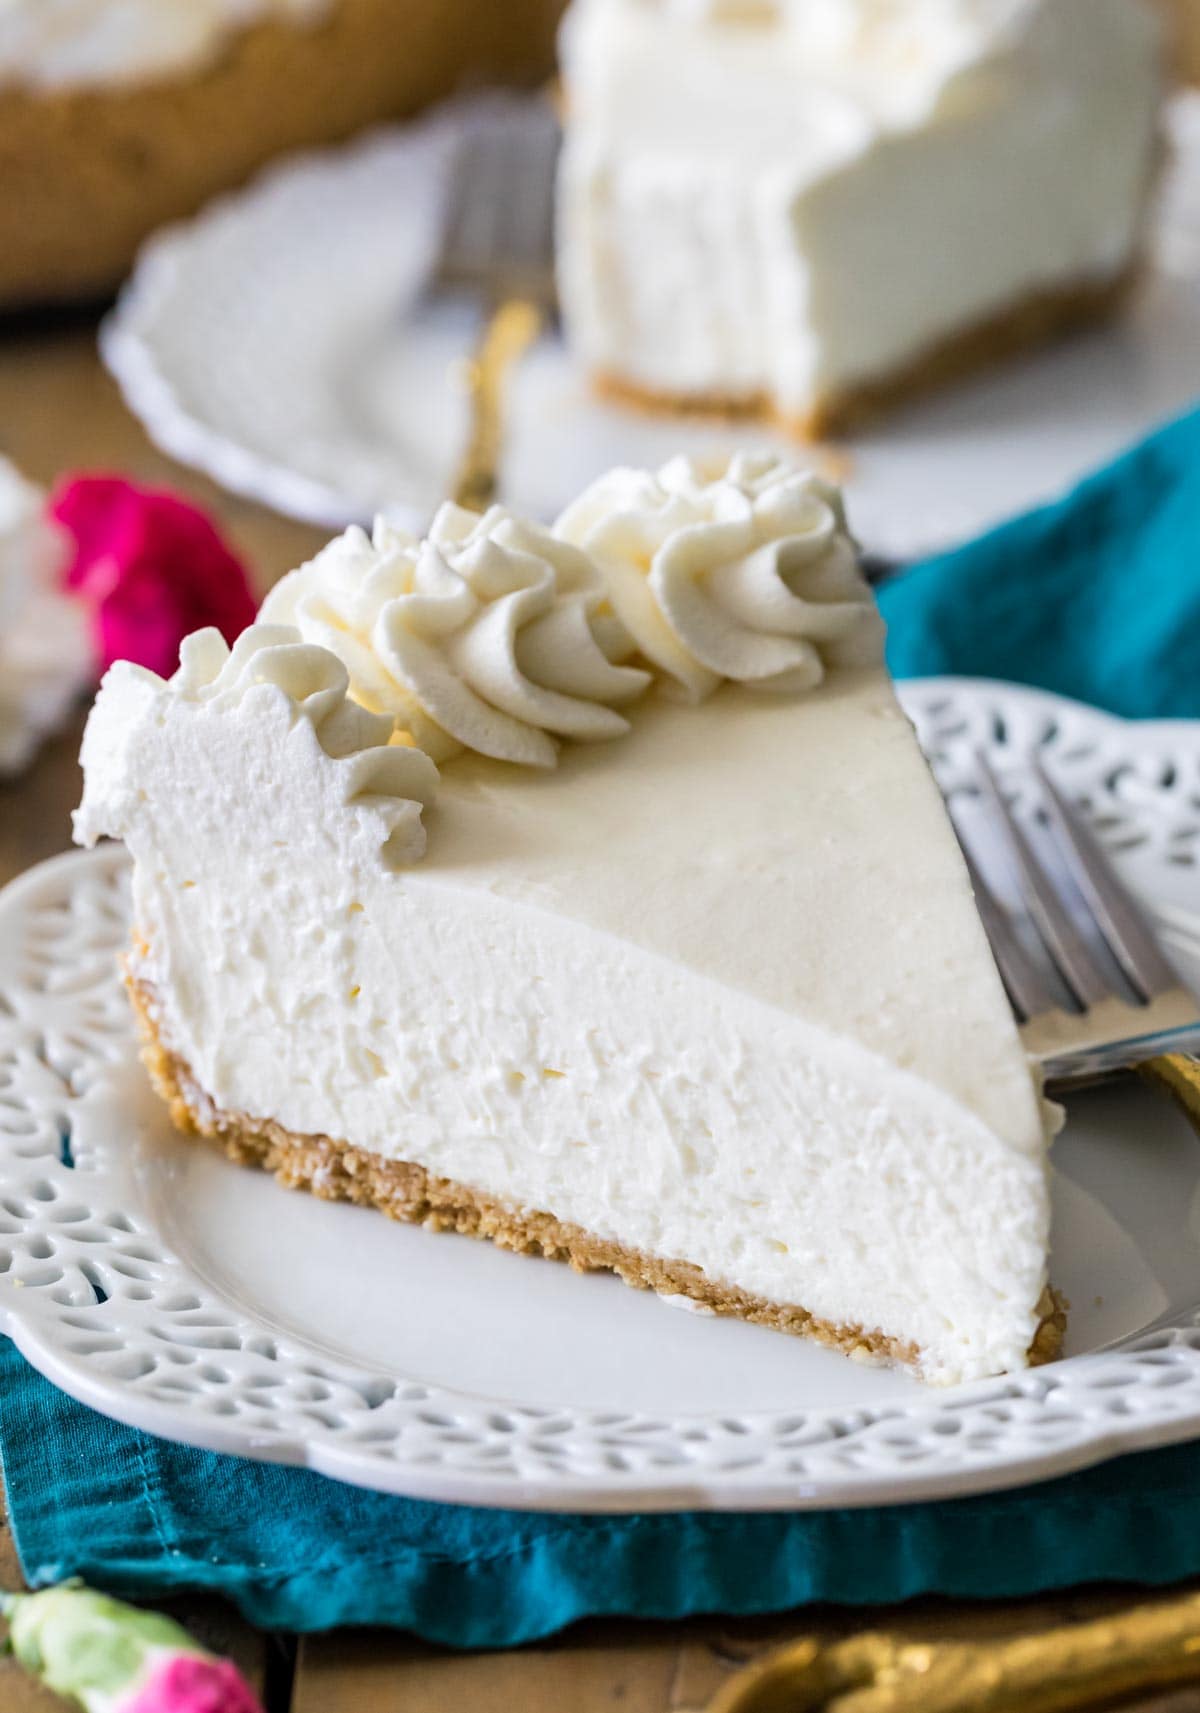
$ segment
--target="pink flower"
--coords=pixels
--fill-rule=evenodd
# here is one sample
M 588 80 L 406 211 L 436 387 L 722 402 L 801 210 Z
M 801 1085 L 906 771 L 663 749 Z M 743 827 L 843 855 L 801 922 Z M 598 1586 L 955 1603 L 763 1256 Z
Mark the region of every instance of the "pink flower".
M 91 1589 L 75 1580 L 30 1593 L 0 1593 L 0 1612 L 9 1622 L 6 1650 L 51 1690 L 73 1701 L 86 1713 L 253 1713 L 263 1713 L 259 1701 L 231 1661 L 207 1654 L 177 1622 L 163 1614 L 134 1607 Z
M 122 1713 L 262 1713 L 260 1703 L 232 1663 L 227 1660 L 195 1655 L 176 1655 L 154 1670 L 130 1702 L 122 1704 Z
M 119 477 L 83 476 L 66 480 L 49 499 L 49 514 L 66 530 L 74 547 L 64 582 L 89 605 L 100 670 L 118 659 L 129 659 L 166 677 L 175 670 L 181 639 L 199 628 L 214 625 L 230 643 L 255 618 L 256 604 L 243 566 L 202 511 L 169 491 L 142 488 Z

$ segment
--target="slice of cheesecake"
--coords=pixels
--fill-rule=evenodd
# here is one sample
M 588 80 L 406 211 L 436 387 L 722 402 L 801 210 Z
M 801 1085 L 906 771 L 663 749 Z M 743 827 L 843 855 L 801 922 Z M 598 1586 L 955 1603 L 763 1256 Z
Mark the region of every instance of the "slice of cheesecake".
M 1162 85 L 1156 22 L 1144 0 L 574 0 L 561 36 L 567 129 L 560 192 L 559 282 L 566 329 L 583 363 L 601 382 L 654 403 L 767 410 L 808 435 L 842 429 L 878 409 L 1113 307 L 1133 275 L 1156 162 Z
M 322 1195 L 375 1203 L 390 1214 L 619 1272 L 628 1281 L 952 1381 L 1024 1366 L 1046 1318 L 1047 1114 L 1015 1028 L 943 805 L 881 662 L 881 628 L 832 491 L 777 464 L 741 462 L 714 481 L 681 462 L 654 476 L 618 471 L 576 502 L 551 535 L 495 511 L 482 520 L 446 507 L 427 542 L 351 531 L 278 587 L 231 655 L 212 632 L 191 639 L 171 682 L 126 665 L 109 673 L 87 728 L 79 838 L 123 837 L 134 859 L 135 947 L 127 966 L 154 1073 L 178 1122 Z

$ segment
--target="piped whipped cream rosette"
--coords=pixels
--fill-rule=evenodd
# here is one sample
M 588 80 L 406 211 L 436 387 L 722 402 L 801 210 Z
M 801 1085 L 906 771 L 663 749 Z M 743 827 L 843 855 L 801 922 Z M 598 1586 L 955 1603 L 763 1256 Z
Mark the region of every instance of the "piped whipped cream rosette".
M 812 689 L 831 665 L 869 663 L 881 655 L 882 624 L 861 578 L 838 492 L 818 478 L 771 456 L 740 456 L 715 474 L 682 457 L 656 473 L 619 469 L 595 482 L 548 531 L 494 506 L 483 518 L 452 505 L 442 506 L 424 542 L 379 520 L 371 536 L 352 528 L 270 591 L 261 611 L 264 620 L 294 625 L 305 639 L 335 652 L 346 663 L 353 697 L 371 710 L 391 714 L 412 742 L 440 762 L 463 750 L 526 765 L 552 767 L 560 740 L 593 741 L 619 737 L 629 729 L 624 710 L 658 678 L 695 700 L 710 694 L 724 678 L 783 693 Z
M 639 696 L 651 683 L 649 672 L 620 662 L 633 648 L 632 638 L 612 616 L 601 579 L 590 557 L 558 537 L 495 506 L 483 518 L 448 503 L 439 510 L 427 539 L 421 542 L 379 521 L 371 538 L 353 528 L 268 594 L 262 617 L 295 624 L 303 636 L 335 651 L 347 662 L 355 697 L 371 708 L 392 713 L 414 743 L 441 761 L 463 748 L 500 760 L 552 768 L 559 738 L 593 741 L 619 737 L 629 728 L 618 708 Z
M 89 843 L 102 834 L 92 812 L 96 803 L 132 794 L 126 806 L 131 826 L 137 823 L 147 791 L 132 782 L 152 776 L 162 764 L 163 737 L 174 729 L 193 774 L 186 797 L 188 815 L 202 821 L 208 804 L 218 801 L 211 783 L 229 768 L 273 784 L 257 808 L 263 824 L 277 816 L 286 831 L 290 799 L 303 806 L 307 838 L 331 844 L 393 870 L 419 860 L 426 850 L 422 811 L 436 793 L 437 766 L 420 750 L 392 742 L 394 721 L 366 709 L 349 697 L 349 675 L 339 657 L 307 642 L 291 627 L 256 623 L 230 648 L 214 628 L 196 633 L 184 642 L 179 670 L 168 681 L 133 663 L 118 662 L 106 676 L 84 739 L 82 760 L 92 782 L 75 817 L 76 838 Z M 181 823 L 178 834 L 185 844 L 190 832 Z
M 178 750 L 195 774 L 192 803 L 216 802 L 212 780 L 229 770 L 274 782 L 258 811 L 286 819 L 289 796 L 316 836 L 382 852 L 385 868 L 413 864 L 426 850 L 422 811 L 437 789 L 437 762 L 464 752 L 534 767 L 554 767 L 560 740 L 600 741 L 629 732 L 625 708 L 656 683 L 698 702 L 725 680 L 780 693 L 810 692 L 832 668 L 879 663 L 883 628 L 857 565 L 839 496 L 828 484 L 772 457 L 739 457 L 715 474 L 680 458 L 654 474 L 620 469 L 598 480 L 549 531 L 495 507 L 482 517 L 449 504 L 441 508 L 425 541 L 378 521 L 372 535 L 352 528 L 276 586 L 232 648 L 213 627 L 186 638 L 171 678 L 122 660 L 106 674 L 83 748 L 90 783 L 76 821 L 77 838 L 89 843 L 104 831 L 90 805 L 122 795 L 121 781 L 143 780 L 170 748 L 162 733 L 179 722 Z M 124 824 L 136 826 L 141 796 L 121 811 Z
M 830 665 L 869 664 L 881 656 L 882 624 L 861 576 L 838 490 L 818 477 L 770 456 L 737 456 L 715 476 L 683 456 L 654 473 L 618 468 L 592 485 L 559 519 L 555 532 L 587 551 L 599 567 L 614 608 L 642 655 L 692 699 L 706 697 L 724 678 L 767 690 L 794 692 L 815 688 Z

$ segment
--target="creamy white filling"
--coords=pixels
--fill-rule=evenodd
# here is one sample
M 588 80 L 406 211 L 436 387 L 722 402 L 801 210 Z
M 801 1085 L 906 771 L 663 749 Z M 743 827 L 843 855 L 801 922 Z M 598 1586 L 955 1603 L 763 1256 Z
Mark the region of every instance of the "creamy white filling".
M 79 86 L 116 85 L 178 75 L 206 65 L 236 31 L 271 17 L 302 24 L 317 20 L 328 11 L 330 0 L 0 0 L 0 82 L 24 83 L 49 90 Z
M 841 24 L 828 7 L 751 7 L 740 20 L 719 6 L 699 12 L 637 0 L 576 0 L 563 43 L 570 118 L 560 186 L 560 288 L 570 333 L 588 365 L 654 391 L 681 395 L 766 396 L 786 413 L 803 416 L 821 397 L 903 369 L 944 340 L 1047 288 L 1107 281 L 1129 263 L 1152 173 L 1160 86 L 1157 37 L 1149 10 L 1134 0 L 927 0 L 909 9 L 885 0 L 839 0 Z
M 413 1161 L 518 1208 L 539 1209 L 654 1257 L 690 1259 L 709 1275 L 777 1303 L 797 1303 L 836 1325 L 859 1326 L 920 1345 L 929 1377 L 970 1377 L 1021 1365 L 1035 1328 L 1045 1235 L 1042 1160 L 1007 1145 L 953 1100 L 846 1039 L 750 1000 L 680 966 L 570 922 L 415 875 L 353 887 L 345 874 L 263 856 L 242 869 L 262 907 L 246 958 L 247 922 L 217 881 L 201 879 L 182 893 L 171 874 L 138 886 L 138 920 L 156 950 L 148 972 L 164 998 L 165 1033 L 220 1108 L 270 1114 L 296 1133 L 336 1135 L 383 1157 Z M 304 908 L 315 892 L 326 908 Z
M 197 702 L 127 673 L 103 693 L 89 730 L 80 836 L 121 835 L 135 857 L 134 906 L 168 1040 L 216 1105 L 419 1164 L 518 1208 L 541 1209 L 649 1255 L 695 1262 L 717 1281 L 921 1348 L 927 1378 L 957 1380 L 1021 1366 L 1035 1327 L 1048 1224 L 1043 1117 L 935 790 L 880 669 L 846 672 L 797 703 L 726 686 L 698 709 L 653 700 L 620 745 L 569 749 L 550 778 L 472 757 L 451 764 L 429 818 L 436 862 L 389 872 L 380 858 L 390 824 L 373 799 L 349 799 L 338 769 L 278 685 L 253 684 Z

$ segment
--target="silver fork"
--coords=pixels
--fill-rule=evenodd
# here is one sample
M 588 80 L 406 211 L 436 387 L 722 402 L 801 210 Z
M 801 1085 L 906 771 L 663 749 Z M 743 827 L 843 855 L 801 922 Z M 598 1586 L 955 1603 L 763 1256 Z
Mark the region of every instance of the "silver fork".
M 960 817 L 954 821 L 967 859 L 979 911 L 1027 1046 L 1042 1063 L 1048 1087 L 1059 1092 L 1133 1068 L 1143 1069 L 1168 1087 L 1200 1119 L 1200 1004 L 1165 957 L 1144 911 L 1121 881 L 1085 821 L 1054 784 L 1038 758 L 1030 761 L 1056 861 L 1041 856 L 1010 806 L 985 756 L 977 755 L 983 837 L 1000 850 L 1017 891 L 1017 908 L 1006 907 L 988 881 Z
M 466 372 L 470 409 L 469 434 L 451 490 L 456 502 L 483 511 L 495 496 L 503 441 L 503 395 L 508 371 L 536 337 L 555 302 L 554 259 L 554 185 L 562 133 L 549 102 L 496 95 L 464 106 L 459 122 L 436 286 L 478 291 L 486 319 Z

